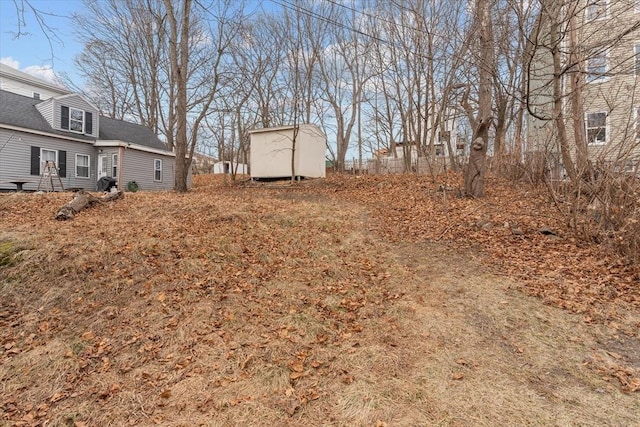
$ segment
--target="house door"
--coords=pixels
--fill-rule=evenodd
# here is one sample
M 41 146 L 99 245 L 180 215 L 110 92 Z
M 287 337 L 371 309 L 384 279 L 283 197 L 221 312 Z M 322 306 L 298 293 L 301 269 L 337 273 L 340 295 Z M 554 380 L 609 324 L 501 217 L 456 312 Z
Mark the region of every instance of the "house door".
M 98 180 L 103 177 L 109 176 L 108 175 L 108 155 L 104 154 L 100 154 L 98 155 L 97 176 Z

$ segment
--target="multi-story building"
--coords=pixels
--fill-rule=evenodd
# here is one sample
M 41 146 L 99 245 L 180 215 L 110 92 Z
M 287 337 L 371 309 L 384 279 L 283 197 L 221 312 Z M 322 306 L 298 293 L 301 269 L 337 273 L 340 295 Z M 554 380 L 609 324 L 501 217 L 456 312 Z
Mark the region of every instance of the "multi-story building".
M 529 108 L 527 124 L 528 151 L 538 153 L 545 153 L 548 160 L 555 160 L 557 168 L 551 167 L 560 177 L 565 172 L 560 145 L 559 119 L 565 125 L 568 147 L 574 161 L 582 154 L 589 162 L 629 172 L 639 172 L 640 152 L 640 0 L 542 0 L 539 20 L 532 37 L 531 50 Z

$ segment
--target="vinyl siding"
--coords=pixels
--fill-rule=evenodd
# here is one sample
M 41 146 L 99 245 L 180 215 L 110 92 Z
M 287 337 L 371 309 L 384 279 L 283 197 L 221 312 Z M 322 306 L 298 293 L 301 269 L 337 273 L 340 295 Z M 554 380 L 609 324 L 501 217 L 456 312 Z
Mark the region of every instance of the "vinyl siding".
M 22 132 L 14 132 L 4 129 L 0 129 L 0 141 L 9 141 L 0 153 L 0 190 L 15 190 L 16 186 L 9 182 L 15 180 L 31 181 L 23 186 L 25 190 L 36 190 L 41 176 L 30 175 L 31 151 L 32 146 L 53 150 L 66 150 L 66 162 L 67 176 L 62 178 L 65 189 L 74 188 L 80 188 L 90 191 L 94 191 L 96 187 L 96 155 L 94 147 L 89 143 L 75 142 L 57 138 L 53 138 Z M 76 154 L 90 155 L 90 178 L 76 178 Z
M 640 156 L 640 146 L 634 139 L 634 107 L 640 98 L 640 87 L 638 78 L 634 73 L 634 46 L 640 39 L 640 31 L 636 30 L 618 40 L 608 51 L 608 77 L 586 83 L 583 89 L 583 104 L 585 114 L 590 113 L 603 112 L 607 113 L 607 143 L 602 145 L 588 144 L 589 159 L 610 161 L 630 154 L 634 157 Z M 586 21 L 583 16 L 578 23 L 579 29 L 580 47 L 585 50 L 587 56 L 601 48 L 602 44 L 633 25 L 638 19 L 638 13 L 629 13 L 634 0 L 609 1 L 609 10 L 607 16 L 593 21 Z M 543 85 L 551 81 L 552 75 L 551 59 L 547 50 L 540 48 L 531 66 L 530 100 L 533 111 L 548 117 L 552 116 L 552 106 L 551 87 Z M 552 121 L 540 121 L 530 116 L 527 123 L 530 149 L 536 150 L 551 146 L 549 142 L 555 140 L 555 128 Z M 574 130 L 568 97 L 565 101 L 567 132 L 569 140 L 573 141 Z M 567 91 L 570 82 L 564 81 Z M 543 27 L 541 34 L 549 29 Z M 541 42 L 546 38 L 541 35 Z
M 640 91 L 634 72 L 634 45 L 640 34 L 637 30 L 625 36 L 608 50 L 608 71 L 612 74 L 605 79 L 590 82 L 585 85 L 583 94 L 584 108 L 585 113 L 606 112 L 608 116 L 607 121 L 607 143 L 602 145 L 589 144 L 588 151 L 591 159 L 614 160 L 631 152 L 635 156 L 640 155 L 639 147 L 635 144 L 633 132 L 634 115 L 633 106 L 640 95 Z M 633 13 L 627 13 L 632 7 L 632 0 L 609 1 L 609 12 L 606 18 L 594 21 L 587 22 L 581 34 L 581 39 L 585 41 L 584 47 L 591 45 L 598 49 L 601 41 L 608 40 L 623 29 L 633 25 L 638 16 Z M 569 134 L 573 135 L 573 123 L 569 120 L 568 127 Z
M 53 109 L 52 126 L 56 129 L 63 130 L 60 125 L 61 119 L 61 107 L 65 106 L 78 109 L 92 113 L 92 133 L 87 135 L 97 137 L 99 129 L 98 130 L 99 121 L 98 117 L 99 113 L 88 103 L 80 96 L 67 96 L 61 99 L 53 99 Z M 71 135 L 78 134 L 70 131 Z M 47 118 L 48 122 L 49 118 Z
M 47 89 L 34 87 L 33 85 L 13 81 L 8 78 L 3 78 L 0 85 L 0 89 L 4 90 L 25 96 L 29 97 L 33 97 L 34 92 L 40 93 L 40 99 L 45 100 L 59 95 L 65 91 L 61 90 L 60 92 L 56 92 Z
M 168 190 L 173 189 L 174 185 L 175 161 L 175 157 L 128 149 L 124 151 L 123 162 L 123 179 L 122 188 L 126 188 L 127 182 L 134 181 L 138 184 L 140 191 L 157 190 Z M 162 181 L 158 182 L 154 181 L 154 159 L 161 159 L 163 163 L 162 166 Z
M 36 104 L 36 108 L 40 113 L 47 121 L 52 128 L 58 128 L 61 126 L 55 126 L 53 121 L 54 117 L 54 111 L 53 113 L 54 103 L 53 99 L 49 99 L 38 104 Z

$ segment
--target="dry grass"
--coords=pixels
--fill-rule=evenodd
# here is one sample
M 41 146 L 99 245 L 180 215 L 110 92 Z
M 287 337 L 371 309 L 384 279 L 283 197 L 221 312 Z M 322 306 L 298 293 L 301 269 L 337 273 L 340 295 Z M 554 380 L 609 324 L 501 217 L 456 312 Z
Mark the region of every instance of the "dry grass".
M 293 426 L 550 425 L 632 425 L 640 416 L 638 394 L 623 394 L 618 384 L 593 367 L 632 356 L 637 337 L 621 337 L 605 325 L 588 325 L 581 318 L 522 294 L 518 283 L 494 274 L 464 252 L 449 250 L 445 244 L 393 243 L 374 230 L 383 229 L 376 212 L 354 197 L 340 198 L 335 188 L 361 184 L 331 181 L 292 188 L 245 188 L 204 181 L 190 194 L 134 193 L 115 203 L 94 207 L 66 223 L 52 220 L 57 208 L 68 200 L 69 194 L 0 194 L 0 241 L 12 243 L 12 262 L 0 271 L 0 405 L 3 422 L 9 425 L 86 426 L 158 425 L 175 426 L 289 425 Z

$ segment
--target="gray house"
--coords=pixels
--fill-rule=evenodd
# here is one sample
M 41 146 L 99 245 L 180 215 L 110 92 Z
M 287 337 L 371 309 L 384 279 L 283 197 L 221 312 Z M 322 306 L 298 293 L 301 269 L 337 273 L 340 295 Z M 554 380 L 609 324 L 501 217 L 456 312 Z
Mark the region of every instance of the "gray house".
M 174 188 L 175 156 L 153 132 L 144 126 L 100 116 L 98 109 L 80 95 L 72 93 L 4 65 L 0 63 L 0 190 L 14 190 L 21 187 L 26 190 L 36 190 L 43 177 L 53 176 L 58 191 L 60 181 L 65 189 L 82 189 L 95 192 L 99 179 L 105 177 L 112 178 L 120 189 L 125 189 L 135 183 L 140 190 L 165 190 Z

